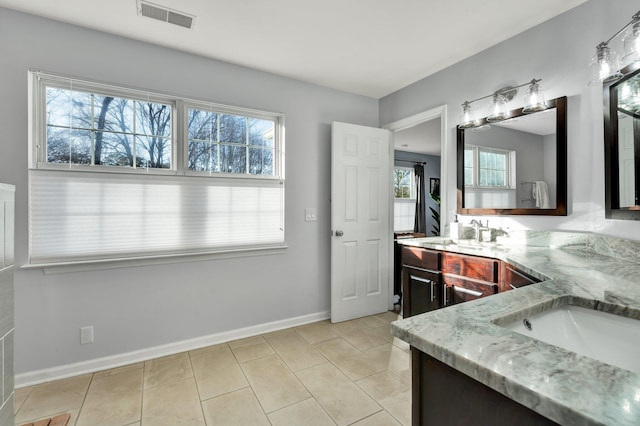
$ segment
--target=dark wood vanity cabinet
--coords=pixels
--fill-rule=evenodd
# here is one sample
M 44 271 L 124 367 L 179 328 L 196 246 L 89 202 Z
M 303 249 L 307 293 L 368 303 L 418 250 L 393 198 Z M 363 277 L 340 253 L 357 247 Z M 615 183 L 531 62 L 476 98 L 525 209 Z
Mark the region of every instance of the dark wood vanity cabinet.
M 559 426 L 555 422 L 518 403 L 474 379 L 417 349 L 412 346 L 412 425 L 503 426 Z
M 507 291 L 539 282 L 540 280 L 523 271 L 517 267 L 506 262 L 502 262 L 501 269 L 501 274 L 500 291 Z
M 406 246 L 402 248 L 402 296 L 403 300 L 402 307 L 402 313 L 404 318 L 437 309 L 443 306 L 442 282 L 440 269 L 442 253 L 438 251 L 424 249 L 417 247 Z
M 443 254 L 442 267 L 444 287 L 446 305 L 460 303 L 484 297 L 498 293 L 498 287 L 500 268 L 500 261 L 488 258 L 444 252 Z
M 491 258 L 433 250 L 405 245 L 401 250 L 402 270 L 402 302 L 403 318 L 451 305 L 473 300 L 542 281 L 512 264 Z
M 495 294 L 499 291 L 500 261 L 483 257 L 444 252 L 409 246 L 405 246 L 402 250 L 402 303 L 403 317 L 408 317 L 454 304 L 468 301 Z

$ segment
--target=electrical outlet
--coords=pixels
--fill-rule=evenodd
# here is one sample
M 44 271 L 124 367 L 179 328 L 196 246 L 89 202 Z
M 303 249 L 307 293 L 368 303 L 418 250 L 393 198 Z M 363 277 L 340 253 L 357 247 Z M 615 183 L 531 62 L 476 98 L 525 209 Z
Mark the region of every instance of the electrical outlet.
M 88 327 L 84 327 L 80 328 L 80 343 L 83 344 L 93 343 L 94 341 L 94 331 L 93 326 L 86 326 Z

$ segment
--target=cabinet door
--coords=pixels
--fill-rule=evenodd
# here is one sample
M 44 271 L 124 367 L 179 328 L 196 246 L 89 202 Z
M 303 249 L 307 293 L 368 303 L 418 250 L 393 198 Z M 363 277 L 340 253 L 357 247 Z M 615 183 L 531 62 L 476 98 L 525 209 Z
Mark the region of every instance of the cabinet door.
M 448 300 L 448 304 L 453 304 L 460 303 L 492 295 L 498 293 L 498 285 L 490 282 L 471 279 L 450 275 L 445 275 L 444 280 L 449 292 Z
M 407 317 L 430 311 L 441 307 L 442 291 L 442 282 L 440 273 L 407 266 L 403 266 L 403 317 Z
M 535 283 L 540 282 L 540 280 L 528 274 L 514 266 L 503 261 L 501 274 L 502 276 L 501 291 L 505 291 L 529 285 Z

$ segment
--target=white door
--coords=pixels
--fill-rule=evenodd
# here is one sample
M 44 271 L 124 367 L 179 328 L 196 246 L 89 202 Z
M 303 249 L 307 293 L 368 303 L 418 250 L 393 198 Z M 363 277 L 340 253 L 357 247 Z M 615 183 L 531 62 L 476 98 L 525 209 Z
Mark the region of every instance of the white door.
M 383 312 L 389 308 L 392 273 L 391 236 L 392 232 L 390 212 L 391 208 L 391 133 L 387 130 L 344 123 L 334 122 L 332 127 L 331 218 L 332 235 L 331 250 L 331 322 L 338 322 Z

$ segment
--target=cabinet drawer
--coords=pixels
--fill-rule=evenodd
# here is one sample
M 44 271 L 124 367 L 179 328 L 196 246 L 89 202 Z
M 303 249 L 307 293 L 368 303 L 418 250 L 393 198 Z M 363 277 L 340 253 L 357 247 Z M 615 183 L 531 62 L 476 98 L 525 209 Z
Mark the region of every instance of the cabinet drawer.
M 402 261 L 403 265 L 407 265 L 414 266 L 419 268 L 435 270 L 439 270 L 440 266 L 441 252 L 429 250 L 422 248 L 405 246 L 402 250 Z
M 514 266 L 503 261 L 502 268 L 502 280 L 501 291 L 505 291 L 529 285 L 534 283 L 541 282 L 538 279 L 528 274 Z
M 444 278 L 445 284 L 449 293 L 448 304 L 454 304 L 477 299 L 483 297 L 489 296 L 498 293 L 498 285 L 490 282 L 475 280 L 457 276 L 445 275 Z
M 448 273 L 485 281 L 498 284 L 499 268 L 499 261 L 494 259 L 472 256 L 450 253 L 444 253 L 442 269 L 443 273 Z

